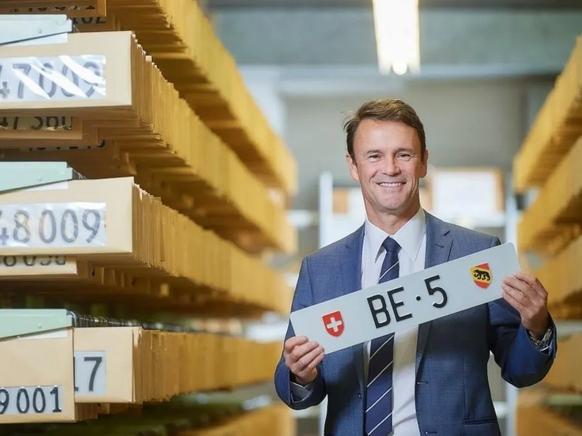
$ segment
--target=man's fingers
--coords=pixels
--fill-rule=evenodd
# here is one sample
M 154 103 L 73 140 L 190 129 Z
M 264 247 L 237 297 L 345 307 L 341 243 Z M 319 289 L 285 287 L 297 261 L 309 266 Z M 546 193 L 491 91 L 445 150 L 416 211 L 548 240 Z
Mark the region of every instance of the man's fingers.
M 543 300 L 547 299 L 547 292 L 544 287 L 539 280 L 534 274 L 528 272 L 518 271 L 514 276 L 518 279 L 523 281 L 529 284 Z
M 314 368 L 323 360 L 323 348 L 315 341 L 309 341 L 304 337 L 292 338 L 287 341 L 285 345 L 285 360 L 286 366 L 290 369 L 292 373 L 301 378 L 308 378 L 312 375 Z M 286 351 L 290 349 L 290 353 Z
M 512 289 L 515 293 L 515 295 L 522 304 L 527 305 L 531 304 L 528 301 L 528 300 L 534 303 L 539 304 L 543 303 L 543 299 L 528 283 L 518 279 L 514 277 L 506 277 L 502 284 L 502 289 Z
M 309 366 L 316 357 L 323 353 L 323 347 L 319 346 L 317 346 L 317 347 L 308 353 L 303 356 L 297 363 L 297 367 L 298 366 L 300 371 L 301 371 Z
M 308 338 L 304 336 L 300 336 L 296 337 L 292 337 L 287 340 L 284 347 L 285 349 L 285 353 L 287 354 L 291 354 L 295 348 L 296 347 L 304 344 L 308 342 Z
M 307 367 L 306 370 L 308 370 L 310 372 L 314 370 L 322 361 L 325 355 L 325 354 L 322 349 L 322 352 L 318 355 L 316 357 Z
M 527 283 L 516 278 L 511 276 L 509 276 L 504 279 L 503 283 L 507 286 L 509 286 L 514 289 L 525 294 L 528 293 L 528 287 L 529 287 L 528 283 Z
M 525 299 L 524 295 L 520 292 L 508 286 L 502 285 L 503 289 L 503 298 L 507 301 L 519 312 L 522 317 L 526 314 L 527 310 L 526 305 L 522 302 L 526 300 Z
M 290 355 L 292 361 L 297 362 L 301 360 L 305 356 L 320 345 L 317 343 L 318 342 L 312 341 L 299 346 L 294 348 Z
M 531 318 L 534 313 L 534 310 L 531 305 L 531 302 L 524 297 L 522 293 L 513 289 L 509 288 L 503 290 L 503 298 L 517 310 L 521 316 L 521 320 L 527 320 Z
M 323 360 L 324 356 L 324 351 L 322 347 L 318 346 L 318 347 L 310 352 L 297 362 L 291 369 L 293 373 L 297 376 L 302 378 L 306 378 L 312 373 L 319 363 Z

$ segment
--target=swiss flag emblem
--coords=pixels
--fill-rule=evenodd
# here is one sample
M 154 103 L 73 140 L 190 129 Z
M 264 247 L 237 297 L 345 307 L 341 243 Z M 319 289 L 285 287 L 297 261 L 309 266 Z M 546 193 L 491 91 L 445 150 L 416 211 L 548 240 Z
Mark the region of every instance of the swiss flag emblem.
M 329 334 L 335 337 L 339 337 L 343 333 L 344 329 L 344 322 L 341 314 L 338 310 L 337 312 L 330 313 L 322 317 L 323 322 L 326 329 Z

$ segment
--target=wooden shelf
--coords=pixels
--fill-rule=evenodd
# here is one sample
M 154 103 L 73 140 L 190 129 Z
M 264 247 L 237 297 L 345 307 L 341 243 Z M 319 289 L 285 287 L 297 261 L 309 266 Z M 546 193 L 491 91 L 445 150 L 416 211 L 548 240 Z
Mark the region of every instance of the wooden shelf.
M 102 82 L 98 91 L 102 96 L 94 92 L 87 98 L 67 98 L 68 91 L 53 84 L 50 88 L 43 76 L 32 78 L 55 92 L 51 98 L 43 101 L 36 100 L 31 89 L 18 86 L 25 98 L 0 101 L 0 146 L 5 160 L 64 160 L 88 178 L 100 178 L 133 175 L 141 186 L 154 195 L 160 196 L 165 203 L 249 252 L 257 253 L 267 249 L 290 253 L 296 251 L 296 231 L 287 220 L 284 205 L 277 204 L 263 185 L 228 147 L 200 121 L 147 57 L 130 32 L 72 34 L 66 44 L 0 48 L 0 60 L 28 56 L 48 60 L 62 55 L 81 56 L 86 53 L 102 56 L 107 62 L 101 69 L 94 61 L 85 71 L 97 72 Z M 74 82 L 69 78 L 65 83 L 72 86 Z M 67 68 L 56 66 L 60 73 Z
M 565 248 L 557 254 L 546 261 L 536 272 L 539 279 L 549 291 L 548 300 L 548 304 L 560 312 L 569 319 L 574 315 L 582 315 L 582 280 L 579 273 L 580 260 L 582 257 L 582 237 L 578 237 Z M 560 316 L 557 312 L 555 316 Z
M 518 192 L 523 192 L 529 188 L 542 186 L 548 179 L 554 168 L 563 160 L 570 149 L 582 134 L 582 39 L 578 37 L 574 48 L 563 70 L 539 112 L 525 140 L 514 161 L 514 189 Z
M 95 18 L 77 22 L 80 30 L 94 31 L 129 30 L 136 33 L 139 42 L 160 69 L 166 79 L 170 81 L 208 127 L 224 141 L 266 186 L 281 190 L 288 198 L 296 193 L 297 173 L 295 159 L 280 137 L 274 132 L 260 108 L 248 90 L 233 58 L 216 35 L 211 24 L 194 0 L 107 0 L 106 4 L 99 9 L 104 14 L 92 9 L 86 10 L 85 16 L 81 10 L 35 9 L 26 12 L 20 9 L 18 13 L 65 13 L 72 17 L 91 17 Z M 87 3 L 88 0 L 78 1 L 63 0 L 58 3 L 66 6 Z M 45 2 L 39 0 L 26 2 L 29 6 L 43 7 Z M 11 13 L 11 8 L 0 8 L 0 13 Z M 9 6 L 13 7 L 18 2 L 11 2 Z
M 546 406 L 543 399 L 537 392 L 530 393 L 528 390 L 524 392 L 520 392 L 519 397 L 516 416 L 516 430 L 517 436 L 544 436 L 549 435 L 572 436 L 582 436 L 582 425 L 576 420 L 562 414 Z
M 260 343 L 232 336 L 205 333 L 175 332 L 145 329 L 141 327 L 76 327 L 60 330 L 51 337 L 27 337 L 1 341 L 0 350 L 10 352 L 13 366 L 11 370 L 0 375 L 0 385 L 7 387 L 14 383 L 23 388 L 51 390 L 46 381 L 52 379 L 60 380 L 59 395 L 45 395 L 43 406 L 24 417 L 9 413 L 0 415 L 0 423 L 37 422 L 49 421 L 61 423 L 99 418 L 97 414 L 91 417 L 85 414 L 99 409 L 75 410 L 72 405 L 89 404 L 139 404 L 168 402 L 175 396 L 189 393 L 228 390 L 266 382 L 272 378 L 272 369 L 279 358 L 280 348 L 279 343 Z M 53 367 L 49 371 L 42 361 L 26 364 L 33 357 L 37 359 L 48 350 L 52 350 L 51 362 L 67 362 L 72 366 Z
M 576 393 L 582 395 L 582 373 L 580 370 L 580 360 L 582 349 L 582 334 L 574 334 L 572 336 L 558 340 L 558 346 L 559 352 L 552 367 L 542 383 L 545 385 L 558 392 L 565 392 Z
M 64 161 L 88 179 L 50 183 L 67 175 L 49 169 L 50 182 L 37 173 L 38 185 L 30 188 L 30 179 L 19 184 L 20 171 L 11 169 L 10 190 L 0 193 L 0 304 L 3 308 L 0 352 L 11 356 L 0 369 L 0 436 L 10 435 L 12 423 L 17 433 L 78 436 L 91 434 L 172 434 L 176 436 L 215 436 L 269 434 L 294 436 L 293 415 L 283 404 L 245 412 L 246 406 L 177 404 L 176 395 L 227 391 L 269 381 L 281 351 L 281 343 L 259 343 L 242 337 L 242 320 L 269 312 L 288 313 L 293 292 L 283 276 L 267 266 L 265 259 L 275 251 L 291 254 L 296 250 L 296 229 L 288 222 L 285 210 L 296 189 L 296 166 L 292 155 L 272 129 L 246 87 L 236 65 L 193 0 L 0 0 L 0 14 L 67 14 L 81 31 L 66 35 L 66 42 L 0 46 L 0 159 L 6 161 Z M 100 315 L 69 326 L 70 314 L 59 315 L 42 309 L 17 312 L 21 308 L 74 307 L 78 314 Z M 149 319 L 120 325 L 117 319 Z M 116 316 L 105 323 L 103 315 Z
M 579 168 L 579 164 L 582 160 L 582 137 L 576 143 L 564 157 L 558 166 L 554 167 L 544 164 L 547 168 L 552 169 L 551 173 L 534 202 L 524 213 L 518 227 L 518 244 L 520 249 L 550 254 L 555 253 L 561 250 L 580 233 L 582 218 L 582 173 Z
M 130 177 L 98 180 L 78 180 L 69 182 L 64 190 L 60 185 L 54 189 L 19 191 L 0 195 L 0 205 L 4 218 L 0 217 L 0 227 L 7 236 L 0 248 L 0 254 L 3 268 L 0 274 L 12 282 L 5 290 L 33 288 L 34 292 L 47 292 L 52 295 L 64 295 L 83 290 L 76 298 L 88 298 L 92 289 L 103 297 L 110 290 L 120 291 L 114 298 L 142 298 L 151 303 L 166 299 L 169 305 L 184 303 L 189 307 L 202 303 L 214 304 L 220 309 L 221 302 L 284 313 L 288 308 L 292 293 L 283 276 L 274 272 L 259 259 L 251 256 L 169 208 L 134 184 Z M 44 267 L 47 259 L 31 261 L 32 256 L 52 256 L 54 261 Z M 27 256 L 31 266 L 26 265 L 23 256 Z M 56 260 L 58 255 L 62 259 L 59 265 Z M 14 224 L 21 221 L 26 224 Z
M 535 272 L 548 291 L 548 305 L 554 320 L 582 320 L 582 282 L 579 277 L 580 263 L 582 256 L 582 174 L 579 168 L 582 156 L 582 38 L 578 37 L 570 57 L 539 112 L 525 140 L 514 161 L 514 188 L 516 192 L 524 192 L 533 188 L 539 189 L 533 202 L 524 212 L 517 227 L 518 250 L 542 262 Z M 574 334 L 567 338 L 559 337 L 557 357 L 550 371 L 538 387 L 520 392 L 517 415 L 517 432 L 519 436 L 553 435 L 582 436 L 582 414 L 579 405 L 582 392 L 582 380 L 579 369 L 581 334 Z M 577 406 L 562 401 L 573 396 L 579 400 Z

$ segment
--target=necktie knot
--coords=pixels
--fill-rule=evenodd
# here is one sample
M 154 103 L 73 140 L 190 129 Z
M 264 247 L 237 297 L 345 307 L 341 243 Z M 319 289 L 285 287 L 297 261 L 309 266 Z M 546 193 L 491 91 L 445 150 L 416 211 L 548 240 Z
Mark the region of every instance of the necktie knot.
M 388 237 L 383 241 L 382 245 L 388 254 L 389 253 L 398 253 L 401 247 L 400 246 L 396 240 L 390 237 Z

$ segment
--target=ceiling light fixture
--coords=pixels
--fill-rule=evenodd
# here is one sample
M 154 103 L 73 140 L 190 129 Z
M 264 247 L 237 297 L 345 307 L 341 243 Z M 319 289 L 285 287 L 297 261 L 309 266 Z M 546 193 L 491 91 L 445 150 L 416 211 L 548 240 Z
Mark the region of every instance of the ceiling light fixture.
M 407 71 L 416 72 L 420 69 L 419 18 L 418 0 L 372 0 L 374 17 L 375 30 L 379 68 L 381 73 L 386 74 L 392 71 L 399 75 L 404 75 Z

